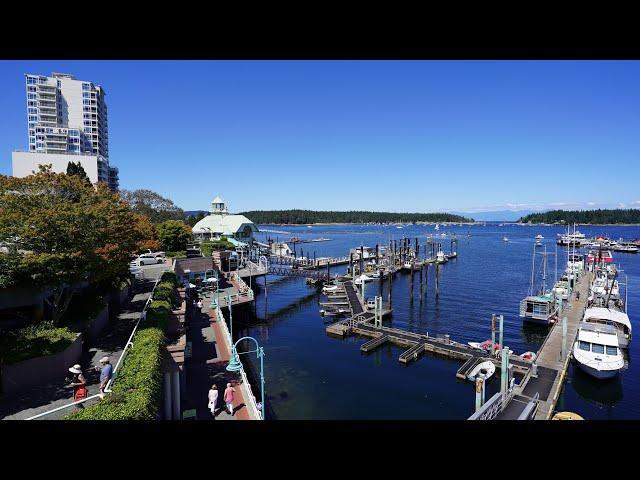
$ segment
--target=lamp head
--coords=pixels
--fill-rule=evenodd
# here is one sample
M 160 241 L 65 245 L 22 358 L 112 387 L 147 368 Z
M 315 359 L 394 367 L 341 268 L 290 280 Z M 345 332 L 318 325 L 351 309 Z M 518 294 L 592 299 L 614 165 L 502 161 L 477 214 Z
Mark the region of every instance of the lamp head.
M 226 368 L 227 371 L 234 372 L 240 371 L 243 367 L 239 359 L 239 357 L 237 353 L 234 348 L 229 362 Z

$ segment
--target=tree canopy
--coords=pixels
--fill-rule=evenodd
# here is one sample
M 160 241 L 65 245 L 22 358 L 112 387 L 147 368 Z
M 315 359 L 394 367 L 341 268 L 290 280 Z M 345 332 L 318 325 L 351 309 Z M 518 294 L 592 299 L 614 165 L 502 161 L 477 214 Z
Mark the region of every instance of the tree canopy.
M 575 223 L 582 224 L 636 224 L 640 223 L 640 209 L 598 209 L 596 210 L 573 211 L 559 210 L 555 210 L 546 212 L 530 214 L 521 218 L 518 222 L 525 223 L 547 223 L 551 224 L 556 223 L 571 224 Z
M 139 214 L 146 215 L 155 225 L 166 220 L 184 220 L 185 214 L 183 210 L 175 205 L 173 201 L 158 194 L 150 190 L 142 189 L 136 190 L 121 190 L 120 195 L 130 206 L 131 210 Z
M 191 232 L 191 227 L 185 224 L 184 222 L 175 220 L 167 220 L 157 225 L 156 227 L 161 247 L 163 250 L 173 252 L 186 250 L 186 245 L 192 237 Z
M 45 286 L 54 289 L 54 321 L 64 313 L 71 299 L 75 285 L 84 280 L 96 284 L 111 284 L 128 274 L 128 264 L 131 258 L 139 249 L 139 243 L 145 239 L 145 229 L 140 227 L 143 222 L 129 210 L 129 206 L 103 184 L 97 184 L 95 188 L 76 175 L 57 174 L 45 169 L 36 174 L 21 178 L 0 176 L 0 242 L 8 246 L 8 253 L 0 253 L 0 288 L 14 285 Z
M 67 175 L 74 175 L 84 180 L 87 184 L 91 185 L 91 182 L 82 165 L 81 162 L 73 162 L 69 161 L 67 167 L 66 171 Z
M 241 213 L 257 224 L 300 224 L 323 223 L 393 223 L 398 222 L 402 223 L 423 222 L 470 222 L 474 220 L 457 215 L 445 213 L 403 213 L 356 211 L 323 211 L 295 210 L 265 211 L 250 211 Z

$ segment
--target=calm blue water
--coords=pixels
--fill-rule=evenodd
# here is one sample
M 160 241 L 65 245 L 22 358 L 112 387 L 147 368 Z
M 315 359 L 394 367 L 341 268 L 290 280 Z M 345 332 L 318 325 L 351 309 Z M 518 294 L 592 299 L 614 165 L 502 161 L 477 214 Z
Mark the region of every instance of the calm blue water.
M 368 354 L 362 354 L 358 347 L 368 339 L 353 337 L 342 340 L 330 337 L 325 332 L 326 325 L 318 313 L 321 296 L 299 279 L 269 277 L 266 295 L 260 278 L 256 312 L 258 324 L 235 332 L 255 336 L 265 348 L 266 395 L 271 411 L 280 419 L 465 419 L 474 411 L 474 385 L 454 378 L 461 362 L 427 354 L 406 367 L 399 363 L 400 348 L 388 345 Z M 458 258 L 447 263 L 440 270 L 439 297 L 435 298 L 435 267 L 430 267 L 425 296 L 420 295 L 419 274 L 415 274 L 413 298 L 410 294 L 410 274 L 398 273 L 394 279 L 392 292 L 393 316 L 387 323 L 395 327 L 432 334 L 448 334 L 457 341 L 482 341 L 490 337 L 491 313 L 504 315 L 504 343 L 517 353 L 538 349 L 546 334 L 545 327 L 525 325 L 518 316 L 519 302 L 528 293 L 534 235 L 542 233 L 549 253 L 556 253 L 555 236 L 563 231 L 562 227 L 489 224 L 485 225 L 442 227 L 437 233 L 432 226 L 405 226 L 402 230 L 392 226 L 359 225 L 301 226 L 266 226 L 262 228 L 290 232 L 290 234 L 259 233 L 258 240 L 265 240 L 268 235 L 283 241 L 292 236 L 304 238 L 328 237 L 333 241 L 301 245 L 305 256 L 345 256 L 352 247 L 383 245 L 394 239 L 418 237 L 421 245 L 426 244 L 426 234 L 456 233 L 458 237 Z M 640 386 L 637 359 L 640 341 L 635 339 L 630 348 L 630 366 L 617 381 L 597 382 L 573 368 L 558 405 L 559 409 L 574 411 L 589 419 L 640 419 Z M 622 266 L 629 282 L 628 311 L 635 330 L 640 306 L 640 255 L 614 253 L 614 261 Z M 640 227 L 585 227 L 579 229 L 588 236 L 603 234 L 610 238 L 640 238 Z M 566 249 L 558 247 L 558 271 L 564 270 Z M 549 282 L 554 282 L 555 257 L 548 256 Z M 366 285 L 366 296 L 373 296 L 379 292 L 378 282 Z M 488 397 L 498 389 L 499 378 L 489 381 Z M 445 253 L 449 250 L 449 237 L 441 239 Z M 387 282 L 382 294 L 387 301 Z

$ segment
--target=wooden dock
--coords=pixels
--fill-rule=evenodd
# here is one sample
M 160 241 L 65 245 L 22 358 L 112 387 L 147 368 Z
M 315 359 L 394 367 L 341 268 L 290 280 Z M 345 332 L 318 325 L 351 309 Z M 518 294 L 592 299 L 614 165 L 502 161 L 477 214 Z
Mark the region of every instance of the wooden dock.
M 587 303 L 589 287 L 593 277 L 592 272 L 585 272 L 578 280 L 569 301 L 563 310 L 562 315 L 567 317 L 567 335 L 565 341 L 565 356 L 562 355 L 562 321 L 557 322 L 553 325 L 538 352 L 536 360 L 536 374 L 532 372 L 512 391 L 512 399 L 496 418 L 506 420 L 518 418 L 530 400 L 537 399 L 537 408 L 534 419 L 539 420 L 549 420 L 552 416 L 566 377 L 573 346 L 575 342 L 579 325 L 582 320 Z M 580 299 L 576 299 L 576 292 L 580 293 Z

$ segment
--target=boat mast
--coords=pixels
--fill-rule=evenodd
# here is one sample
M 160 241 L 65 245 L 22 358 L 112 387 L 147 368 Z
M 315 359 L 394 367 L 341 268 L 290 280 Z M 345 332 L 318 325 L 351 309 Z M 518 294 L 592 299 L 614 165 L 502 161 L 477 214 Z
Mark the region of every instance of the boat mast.
M 544 295 L 546 291 L 546 273 L 547 257 L 546 246 L 545 244 L 543 258 L 544 256 L 543 271 L 543 283 L 542 294 Z
M 531 278 L 529 292 L 529 296 L 533 296 L 533 291 L 535 264 L 535 244 L 534 242 L 532 258 L 532 263 Z

